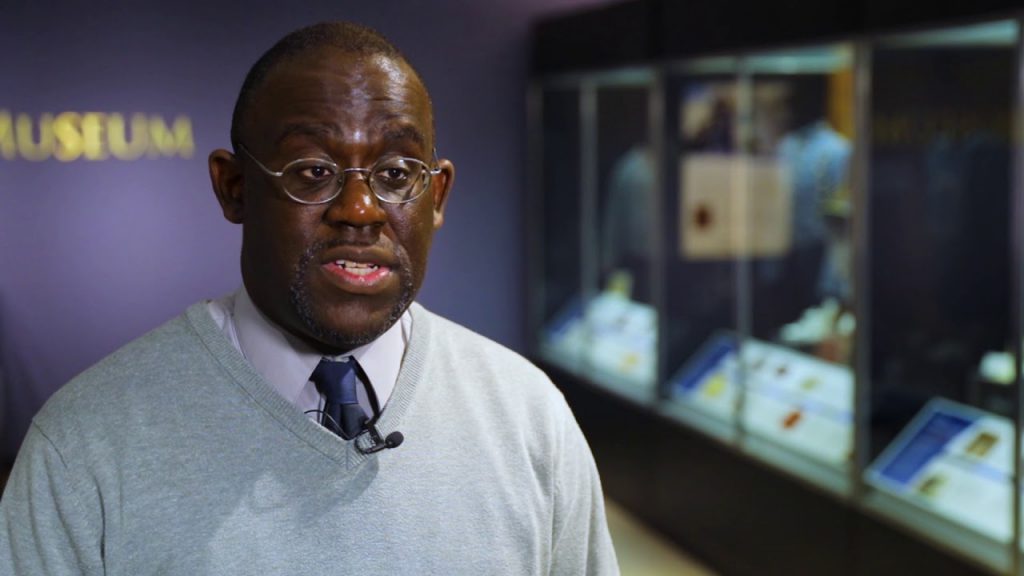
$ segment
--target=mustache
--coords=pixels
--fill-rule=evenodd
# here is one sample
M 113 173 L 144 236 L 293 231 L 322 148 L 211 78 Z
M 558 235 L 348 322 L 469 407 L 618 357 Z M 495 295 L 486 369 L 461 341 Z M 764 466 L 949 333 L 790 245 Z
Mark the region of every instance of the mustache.
M 399 252 L 395 249 L 395 245 L 387 236 L 381 235 L 372 242 L 357 239 L 337 238 L 326 240 L 318 240 L 305 249 L 302 255 L 302 260 L 310 259 L 311 260 L 317 255 L 323 252 L 334 248 L 343 247 L 357 247 L 364 248 L 374 246 L 379 246 L 392 252 Z

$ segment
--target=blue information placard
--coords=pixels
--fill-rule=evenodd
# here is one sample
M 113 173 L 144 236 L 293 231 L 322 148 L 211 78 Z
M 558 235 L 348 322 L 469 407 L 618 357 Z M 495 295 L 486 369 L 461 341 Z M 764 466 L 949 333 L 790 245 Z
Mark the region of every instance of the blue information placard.
M 1008 542 L 1012 533 L 1012 502 L 1013 424 L 1006 418 L 941 398 L 933 398 L 916 416 L 864 473 L 869 484 L 900 499 L 938 516 L 973 530 L 998 542 Z

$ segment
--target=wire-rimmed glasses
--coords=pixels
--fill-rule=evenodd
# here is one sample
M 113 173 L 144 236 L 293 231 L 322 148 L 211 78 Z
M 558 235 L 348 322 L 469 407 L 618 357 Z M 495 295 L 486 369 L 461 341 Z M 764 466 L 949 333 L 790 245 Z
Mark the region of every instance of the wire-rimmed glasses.
M 393 204 L 400 204 L 414 201 L 428 188 L 432 177 L 441 172 L 440 168 L 432 169 L 423 161 L 413 158 L 392 155 L 381 157 L 370 168 L 341 168 L 334 162 L 320 158 L 298 159 L 288 163 L 279 171 L 271 170 L 257 160 L 245 146 L 240 144 L 238 148 L 264 172 L 278 181 L 281 188 L 290 199 L 303 205 L 316 205 L 329 203 L 339 196 L 350 173 L 360 173 L 373 193 L 380 201 Z

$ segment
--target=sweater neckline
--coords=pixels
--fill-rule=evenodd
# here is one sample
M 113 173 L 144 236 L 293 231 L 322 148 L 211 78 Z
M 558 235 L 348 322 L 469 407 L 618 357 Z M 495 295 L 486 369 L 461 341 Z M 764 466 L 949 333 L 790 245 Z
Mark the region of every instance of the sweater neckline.
M 222 366 L 241 392 L 246 395 L 285 429 L 325 456 L 350 470 L 374 456 L 385 456 L 388 451 L 367 455 L 356 449 L 357 444 L 365 449 L 373 444 L 366 432 L 352 441 L 344 441 L 312 420 L 278 393 L 255 369 L 229 341 L 209 313 L 206 302 L 202 301 L 189 307 L 186 314 L 191 327 L 210 355 Z M 429 344 L 431 327 L 430 314 L 415 301 L 409 308 L 412 318 L 412 328 L 396 384 L 391 397 L 376 426 L 383 438 L 398 429 L 413 398 L 421 378 Z

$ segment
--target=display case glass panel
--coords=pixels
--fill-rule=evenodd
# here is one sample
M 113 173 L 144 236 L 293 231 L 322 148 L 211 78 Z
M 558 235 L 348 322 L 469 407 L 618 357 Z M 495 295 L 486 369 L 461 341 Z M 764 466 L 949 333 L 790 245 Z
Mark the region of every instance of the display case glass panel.
M 744 396 L 741 421 L 744 432 L 809 460 L 798 470 L 843 491 L 848 489 L 854 437 L 854 378 L 851 363 L 855 329 L 852 219 L 856 193 L 851 185 L 855 117 L 853 46 L 837 45 L 753 54 L 743 64 L 751 119 L 743 142 L 747 157 L 743 179 L 743 235 L 748 338 L 742 344 Z M 792 460 L 780 464 L 791 469 Z M 765 455 L 759 445 L 756 454 Z
M 1011 21 L 902 36 L 877 42 L 872 52 L 871 84 L 870 225 L 870 338 L 870 422 L 868 455 L 873 459 L 864 478 L 871 487 L 869 505 L 996 569 L 1007 570 L 1011 563 L 1013 492 L 1012 422 L 1016 401 L 1012 287 L 1013 125 L 1017 76 L 1017 24 Z M 903 508 L 916 511 L 910 514 L 892 513 Z
M 653 295 L 652 278 L 656 240 L 654 222 L 659 192 L 657 185 L 657 161 L 649 132 L 652 80 L 649 74 L 637 72 L 597 80 L 594 87 L 594 122 L 592 159 L 593 191 L 593 248 L 592 290 L 585 299 L 584 310 L 587 340 L 584 352 L 587 369 L 593 379 L 639 400 L 653 401 L 657 374 L 657 316 Z
M 541 215 L 539 253 L 541 278 L 535 294 L 539 295 L 540 333 L 537 338 L 542 356 L 570 371 L 580 372 L 585 341 L 582 292 L 583 287 L 582 226 L 583 200 L 582 192 L 581 93 L 579 88 L 566 82 L 567 86 L 552 85 L 540 90 L 540 155 L 539 210 Z
M 657 162 L 649 134 L 652 73 L 635 70 L 581 76 L 573 81 L 550 82 L 540 89 L 540 211 L 543 215 L 541 251 L 542 286 L 539 292 L 539 352 L 546 360 L 633 399 L 649 404 L 655 398 L 658 323 L 652 284 L 656 233 L 652 224 L 658 199 Z
M 737 440 L 742 448 L 788 471 L 844 493 L 849 489 L 848 471 L 853 444 L 853 373 L 850 362 L 855 323 L 852 304 L 850 163 L 853 145 L 853 57 L 848 45 L 755 54 L 743 59 L 716 58 L 689 62 L 667 81 L 667 122 L 676 136 L 668 141 L 667 156 L 678 160 L 665 175 L 679 192 L 667 196 L 666 329 L 669 371 L 667 390 L 673 414 L 727 439 Z
M 734 168 L 743 158 L 740 147 L 738 61 L 734 58 L 708 58 L 685 63 L 668 75 L 665 85 L 666 164 L 664 168 L 666 187 L 662 217 L 665 247 L 665 338 L 668 408 L 674 415 L 722 438 L 734 439 L 739 390 L 738 357 L 739 347 L 737 307 L 738 234 L 742 224 L 736 220 L 737 183 Z
M 850 175 L 854 144 L 854 104 L 852 47 L 839 46 L 755 55 L 747 60 L 746 69 L 751 76 L 751 101 L 752 123 L 747 142 L 754 170 L 748 180 L 746 242 L 750 245 L 752 336 L 761 340 L 774 341 L 840 365 L 849 365 L 854 327 L 851 216 L 854 201 Z

